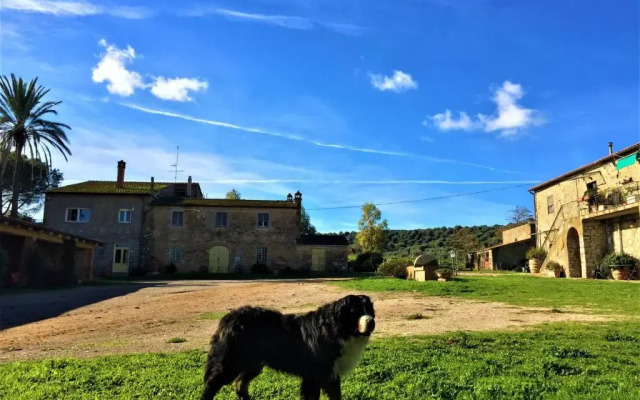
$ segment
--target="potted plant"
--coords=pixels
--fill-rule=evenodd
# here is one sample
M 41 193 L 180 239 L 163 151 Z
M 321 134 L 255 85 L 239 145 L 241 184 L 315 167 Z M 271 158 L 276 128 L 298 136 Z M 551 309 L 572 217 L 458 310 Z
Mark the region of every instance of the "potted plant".
M 622 192 L 620 188 L 616 187 L 609 191 L 608 197 L 612 205 L 618 205 L 622 203 Z
M 562 274 L 563 268 L 558 262 L 554 261 L 551 261 L 547 263 L 546 267 L 548 274 L 549 277 L 556 278 L 560 278 L 561 274 Z
M 446 281 L 450 279 L 452 279 L 451 278 L 453 274 L 453 269 L 449 267 L 446 267 L 435 270 L 435 272 L 438 278 L 438 280 L 442 281 Z
M 547 253 L 544 249 L 540 248 L 532 247 L 534 248 L 529 249 L 526 254 L 526 258 L 529 259 L 529 267 L 531 273 L 539 273 L 542 264 L 547 255 Z
M 593 203 L 597 194 L 597 189 L 595 188 L 589 188 L 584 192 L 582 200 L 585 201 L 589 201 L 589 203 Z
M 612 276 L 614 280 L 624 280 L 629 279 L 630 275 L 630 271 L 637 263 L 637 259 L 630 255 L 626 253 L 622 252 L 613 252 L 606 255 L 603 259 L 601 263 L 602 267 L 611 270 Z

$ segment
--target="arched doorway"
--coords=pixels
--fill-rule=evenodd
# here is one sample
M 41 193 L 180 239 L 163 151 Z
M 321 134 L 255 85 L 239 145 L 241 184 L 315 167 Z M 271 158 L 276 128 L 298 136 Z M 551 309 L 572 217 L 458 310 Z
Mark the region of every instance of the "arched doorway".
M 214 273 L 229 273 L 229 251 L 226 247 L 222 246 L 213 246 L 209 251 L 209 272 Z
M 578 231 L 574 228 L 570 228 L 567 234 L 567 241 L 568 263 L 569 261 L 568 270 L 568 276 L 578 278 L 582 277 L 582 271 L 580 251 L 580 243 Z

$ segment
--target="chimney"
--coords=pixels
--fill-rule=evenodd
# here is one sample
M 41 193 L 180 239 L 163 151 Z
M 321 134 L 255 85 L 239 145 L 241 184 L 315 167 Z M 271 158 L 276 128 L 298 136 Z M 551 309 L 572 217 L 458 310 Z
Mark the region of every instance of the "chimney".
M 300 227 L 301 221 L 301 213 L 302 199 L 302 195 L 300 191 L 297 191 L 294 195 L 294 200 L 296 204 L 296 209 L 297 223 L 298 227 Z
M 608 142 L 609 155 L 612 155 L 613 153 L 613 142 Z
M 119 189 L 124 187 L 124 183 L 125 173 L 126 163 L 122 160 L 120 160 L 117 164 L 117 181 L 116 185 Z
M 190 198 L 192 197 L 192 177 L 190 176 L 188 177 L 187 186 L 187 197 Z
M 151 191 L 153 192 L 154 191 L 155 183 L 153 175 L 151 178 L 150 192 Z

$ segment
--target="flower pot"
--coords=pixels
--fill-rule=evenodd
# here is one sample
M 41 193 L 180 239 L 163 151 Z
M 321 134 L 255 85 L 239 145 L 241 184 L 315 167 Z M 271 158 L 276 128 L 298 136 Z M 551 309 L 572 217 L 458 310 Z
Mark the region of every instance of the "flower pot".
M 530 272 L 535 274 L 539 273 L 540 269 L 540 264 L 537 259 L 531 259 L 530 258 L 529 263 Z
M 547 275 L 552 278 L 560 278 L 562 273 L 562 269 L 558 269 L 547 270 Z
M 617 266 L 619 267 L 614 267 L 611 272 L 614 280 L 627 280 L 629 276 L 630 271 L 630 267 L 628 266 Z
M 451 279 L 452 275 L 453 275 L 453 271 L 436 271 L 436 274 L 440 281 L 441 280 L 446 280 L 444 281 Z

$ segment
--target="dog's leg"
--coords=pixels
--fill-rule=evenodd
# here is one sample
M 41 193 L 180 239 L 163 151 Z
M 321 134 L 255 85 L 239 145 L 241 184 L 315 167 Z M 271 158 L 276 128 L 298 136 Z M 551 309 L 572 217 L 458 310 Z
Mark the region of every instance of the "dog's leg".
M 214 397 L 222 387 L 232 382 L 236 375 L 237 374 L 232 374 L 227 371 L 222 371 L 218 369 L 213 370 L 209 370 L 205 375 L 205 388 L 201 397 L 201 400 L 212 400 Z
M 327 394 L 329 400 L 341 400 L 341 385 L 340 378 L 339 376 L 333 379 L 332 379 L 326 384 L 323 387 L 324 392 Z
M 314 380 L 306 378 L 302 378 L 301 395 L 303 400 L 320 400 L 320 385 Z
M 239 375 L 236 381 L 236 394 L 240 400 L 250 400 L 251 398 L 248 391 L 251 381 L 256 377 L 262 372 L 262 367 L 256 367 L 258 368 L 249 369 Z

